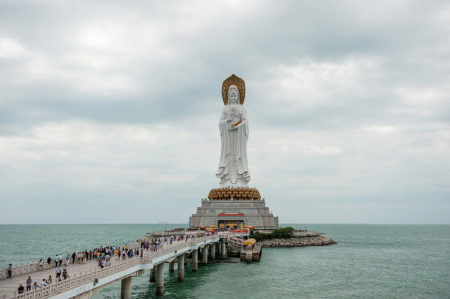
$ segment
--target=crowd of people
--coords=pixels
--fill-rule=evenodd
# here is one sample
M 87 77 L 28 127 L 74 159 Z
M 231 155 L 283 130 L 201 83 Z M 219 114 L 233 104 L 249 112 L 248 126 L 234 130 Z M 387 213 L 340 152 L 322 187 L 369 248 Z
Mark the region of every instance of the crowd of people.
M 24 284 L 19 284 L 18 290 L 17 288 L 18 293 L 23 293 L 26 291 L 31 291 L 31 290 L 35 291 L 52 284 L 53 279 L 51 273 L 48 278 L 49 279 L 44 278 L 40 284 L 37 280 L 33 282 L 33 279 L 29 275 L 25 283 L 26 287 L 26 288 L 22 285 Z M 61 267 L 57 267 L 55 278 L 57 282 L 68 279 L 69 277 L 68 272 L 66 266 L 64 266 L 62 270 Z
M 175 242 L 187 241 L 196 238 L 203 237 L 211 234 L 206 232 L 202 232 L 194 234 L 183 234 L 175 236 L 171 236 L 156 238 L 149 238 L 140 242 L 138 246 L 129 247 L 128 245 L 120 246 L 107 246 L 78 252 L 74 252 L 65 256 L 61 254 L 56 254 L 54 258 L 48 257 L 46 261 L 40 259 L 38 266 L 39 271 L 51 269 L 52 267 L 56 267 L 55 276 L 55 281 L 58 282 L 69 279 L 68 268 L 70 264 L 82 264 L 92 260 L 97 261 L 98 267 L 102 269 L 111 265 L 111 259 L 121 260 L 128 259 L 138 256 L 142 257 L 145 251 L 156 252 L 162 248 Z M 34 281 L 29 275 L 24 285 L 20 284 L 17 290 L 19 294 L 31 290 L 35 291 L 43 287 L 51 285 L 53 281 L 51 273 L 47 279 L 43 279 L 41 283 Z M 12 277 L 12 264 L 9 264 L 7 272 L 8 279 Z

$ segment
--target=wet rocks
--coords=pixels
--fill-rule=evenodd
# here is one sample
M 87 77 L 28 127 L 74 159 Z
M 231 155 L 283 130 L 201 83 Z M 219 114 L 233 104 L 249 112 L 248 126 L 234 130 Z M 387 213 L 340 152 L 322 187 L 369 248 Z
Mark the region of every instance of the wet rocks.
M 294 237 L 287 239 L 274 239 L 266 240 L 259 242 L 262 247 L 292 247 L 315 246 L 323 246 L 332 245 L 337 243 L 331 239 L 323 236 L 307 236 L 303 237 Z

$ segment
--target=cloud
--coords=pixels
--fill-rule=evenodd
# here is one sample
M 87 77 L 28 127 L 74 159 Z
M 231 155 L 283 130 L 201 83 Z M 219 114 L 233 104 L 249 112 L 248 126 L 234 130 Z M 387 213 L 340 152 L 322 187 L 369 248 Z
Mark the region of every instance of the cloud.
M 244 77 L 247 85 L 246 107 L 250 124 L 248 151 L 252 185 L 260 189 L 274 213 L 280 216 L 281 222 L 394 222 L 448 223 L 450 192 L 446 178 L 450 176 L 450 102 L 448 98 L 450 82 L 450 5 L 444 1 L 382 1 L 375 4 L 334 1 L 319 3 L 296 1 L 277 3 L 271 1 L 219 2 L 199 1 L 179 2 L 175 5 L 163 2 L 129 2 L 125 5 L 114 1 L 85 2 L 9 1 L 0 3 L 0 184 L 1 222 L 119 222 L 144 222 L 150 219 L 173 221 L 186 220 L 209 190 L 218 184 L 215 174 L 220 148 L 217 124 L 222 105 L 220 90 L 222 81 L 232 73 Z M 67 211 L 79 203 L 93 207 L 93 211 L 63 215 L 45 213 L 47 207 L 56 205 Z M 124 204 L 131 208 L 129 213 L 122 213 Z M 100 217 L 95 209 L 105 211 Z M 168 211 L 167 206 L 178 207 Z

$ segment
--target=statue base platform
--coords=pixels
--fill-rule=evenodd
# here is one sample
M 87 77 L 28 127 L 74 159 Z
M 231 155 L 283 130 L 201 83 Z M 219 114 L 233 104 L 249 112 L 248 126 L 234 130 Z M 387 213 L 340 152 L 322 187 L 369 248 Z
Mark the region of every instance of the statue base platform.
M 198 207 L 196 213 L 191 216 L 189 220 L 189 226 L 192 228 L 206 228 L 210 227 L 225 228 L 235 228 L 252 227 L 258 230 L 271 230 L 279 228 L 278 217 L 274 217 L 272 213 L 270 213 L 269 208 L 265 206 L 265 200 L 253 199 L 259 197 L 259 191 L 256 196 L 257 189 L 251 188 L 244 188 L 249 190 L 246 196 L 244 190 L 235 190 L 232 188 L 223 188 L 224 194 L 221 199 L 203 199 L 200 207 Z M 243 192 L 235 200 L 232 191 Z M 222 189 L 213 189 L 213 194 L 223 194 L 219 192 Z

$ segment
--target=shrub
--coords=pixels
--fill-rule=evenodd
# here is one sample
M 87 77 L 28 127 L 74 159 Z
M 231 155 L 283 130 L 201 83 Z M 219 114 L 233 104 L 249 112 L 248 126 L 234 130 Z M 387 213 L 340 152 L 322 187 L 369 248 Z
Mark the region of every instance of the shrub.
M 280 228 L 275 230 L 268 234 L 259 232 L 260 231 L 251 231 L 250 236 L 250 238 L 254 238 L 257 241 L 261 241 L 269 239 L 281 238 L 288 239 L 286 238 L 291 238 L 293 236 L 294 228 L 290 227 L 283 227 L 285 228 Z

